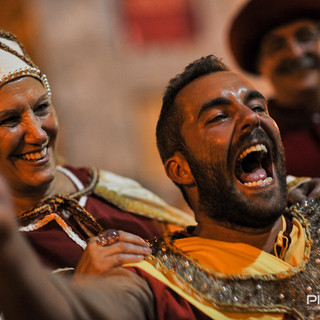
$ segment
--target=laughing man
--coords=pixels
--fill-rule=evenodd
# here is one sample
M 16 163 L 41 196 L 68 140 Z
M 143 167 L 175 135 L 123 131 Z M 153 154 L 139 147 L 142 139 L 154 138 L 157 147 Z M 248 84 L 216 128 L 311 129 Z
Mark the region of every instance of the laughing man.
M 0 209 L 2 229 L 0 247 L 0 292 L 6 290 L 7 294 L 0 294 L 0 306 L 7 319 L 27 319 L 31 316 L 46 319 L 153 319 L 164 320 L 191 319 L 310 319 L 320 314 L 314 298 L 320 294 L 319 282 L 320 274 L 319 232 L 320 210 L 316 201 L 286 209 L 286 178 L 283 152 L 278 127 L 269 115 L 265 99 L 249 82 L 228 69 L 216 56 L 208 56 L 195 61 L 180 74 L 171 80 L 164 96 L 163 105 L 157 127 L 157 143 L 167 175 L 180 189 L 195 214 L 198 225 L 184 231 L 166 235 L 150 243 L 153 253 L 140 263 L 111 271 L 104 277 L 79 277 L 72 283 L 56 277 L 47 278 L 29 255 L 19 234 L 7 230 L 13 230 Z M 23 300 L 25 308 L 12 308 L 12 292 Z M 36 286 L 34 281 L 24 280 L 34 272 L 42 286 Z M 23 257 L 13 254 L 23 249 Z M 29 262 L 27 266 L 22 265 L 27 256 Z M 6 251 L 6 245 L 15 250 Z M 33 294 L 22 295 L 32 290 Z M 4 270 L 10 271 L 5 277 Z

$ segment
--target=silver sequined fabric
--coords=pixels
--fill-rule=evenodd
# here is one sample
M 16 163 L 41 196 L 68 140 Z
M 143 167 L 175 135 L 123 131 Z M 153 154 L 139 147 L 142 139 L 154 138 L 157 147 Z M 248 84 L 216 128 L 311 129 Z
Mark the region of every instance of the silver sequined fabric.
M 156 268 L 167 275 L 171 273 L 177 285 L 200 301 L 222 311 L 231 312 L 285 313 L 299 319 L 320 319 L 320 252 L 319 248 L 320 242 L 320 199 L 293 206 L 284 213 L 289 216 L 295 216 L 305 229 L 307 234 L 306 247 L 306 252 L 304 260 L 298 267 L 293 267 L 288 271 L 276 274 L 258 275 L 253 276 L 247 275 L 229 275 L 212 272 L 204 268 L 191 258 L 174 246 L 174 239 L 178 234 L 174 233 L 162 239 L 155 239 L 151 244 L 153 255 L 149 260 Z M 309 294 L 309 302 L 307 297 Z

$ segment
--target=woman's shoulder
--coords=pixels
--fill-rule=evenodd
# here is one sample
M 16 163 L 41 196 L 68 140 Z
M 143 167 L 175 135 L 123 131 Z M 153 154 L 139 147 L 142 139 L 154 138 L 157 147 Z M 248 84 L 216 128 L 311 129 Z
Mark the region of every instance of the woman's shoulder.
M 62 171 L 66 174 L 72 175 L 79 179 L 84 186 L 85 187 L 89 185 L 92 179 L 92 173 L 93 169 L 90 167 L 84 167 L 86 166 L 80 167 L 76 167 L 69 165 L 64 165 L 62 166 L 58 166 L 57 169 Z

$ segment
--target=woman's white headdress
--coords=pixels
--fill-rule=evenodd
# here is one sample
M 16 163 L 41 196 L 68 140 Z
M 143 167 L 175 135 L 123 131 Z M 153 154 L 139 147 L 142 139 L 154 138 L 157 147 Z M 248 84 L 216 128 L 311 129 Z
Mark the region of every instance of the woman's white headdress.
M 17 39 L 14 35 L 4 30 L 0 29 L 0 87 L 6 83 L 12 80 L 20 77 L 29 76 L 33 77 L 40 80 L 47 92 L 49 99 L 51 99 L 51 92 L 49 84 L 47 78 L 45 74 L 41 73 L 40 69 L 36 66 L 25 51 L 23 46 Z

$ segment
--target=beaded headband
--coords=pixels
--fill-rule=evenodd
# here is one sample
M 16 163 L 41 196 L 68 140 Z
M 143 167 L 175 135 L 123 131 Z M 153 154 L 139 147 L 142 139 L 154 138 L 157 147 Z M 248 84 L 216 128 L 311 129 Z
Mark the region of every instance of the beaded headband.
M 14 35 L 4 30 L 0 29 L 0 87 L 6 83 L 12 80 L 20 77 L 29 76 L 33 77 L 40 80 L 48 94 L 48 98 L 51 99 L 51 90 L 47 78 L 45 74 L 41 73 L 40 69 L 36 66 L 25 51 L 23 46 L 17 39 Z

